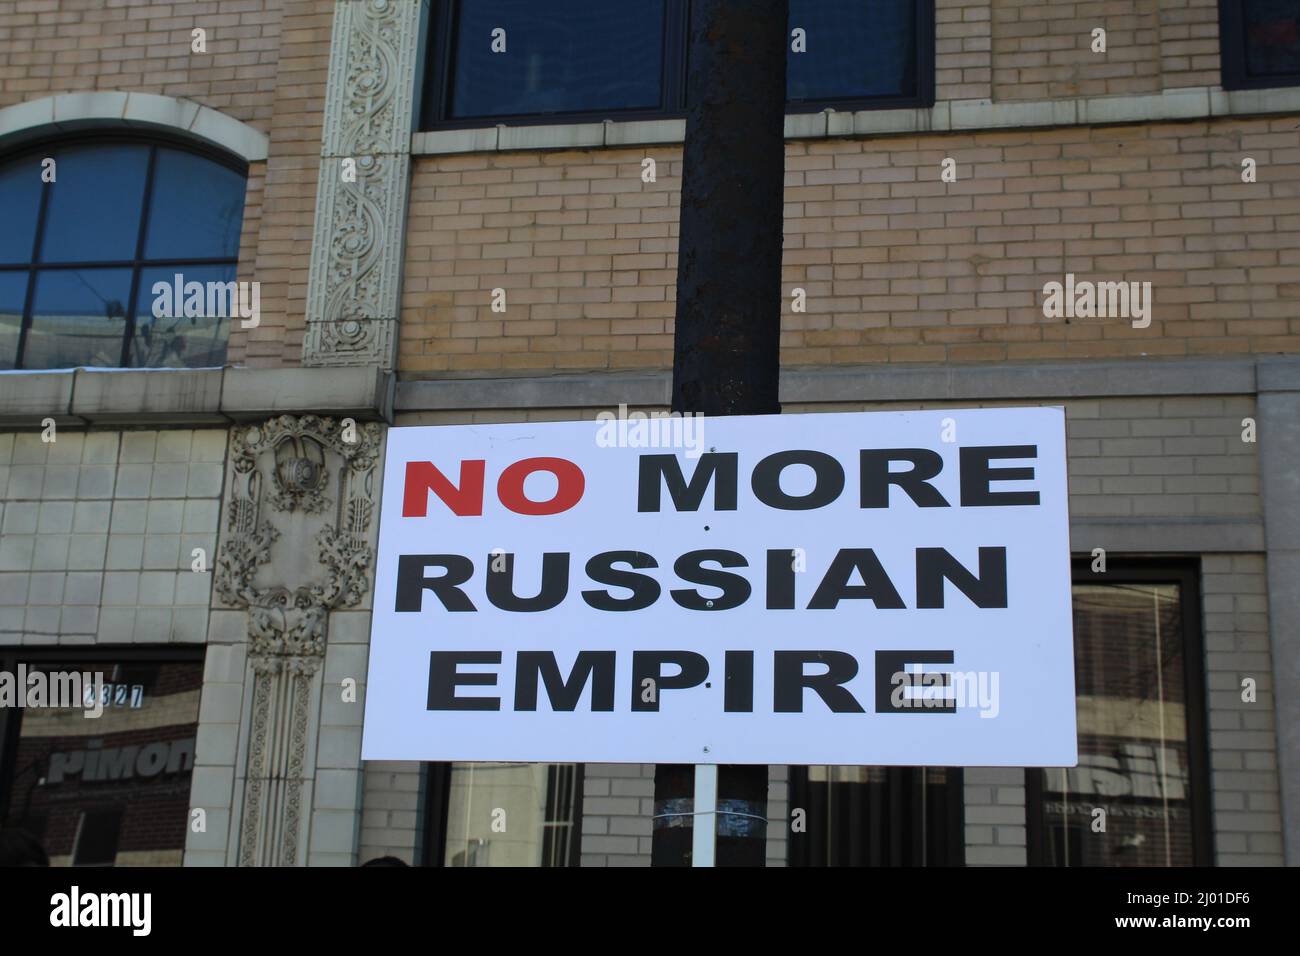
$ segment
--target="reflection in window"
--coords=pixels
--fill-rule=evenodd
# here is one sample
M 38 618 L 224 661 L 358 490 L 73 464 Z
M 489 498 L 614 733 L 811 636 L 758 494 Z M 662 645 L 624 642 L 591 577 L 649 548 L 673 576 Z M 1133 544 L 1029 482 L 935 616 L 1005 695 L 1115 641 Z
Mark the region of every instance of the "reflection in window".
M 915 0 L 790 0 L 789 27 L 805 30 L 806 52 L 787 56 L 787 96 L 792 101 L 850 99 L 907 95 L 915 84 Z
M 790 806 L 806 810 L 805 830 L 790 830 L 788 860 L 789 866 L 939 866 L 960 864 L 963 854 L 961 772 L 942 768 L 812 766 L 790 768 Z
M 1042 799 L 1040 809 L 1043 831 L 1043 863 L 1061 866 L 1173 866 L 1194 864 L 1191 773 L 1181 594 L 1178 584 L 1077 584 L 1073 588 L 1079 747 L 1079 766 L 1030 772 L 1042 774 Z M 1103 812 L 1105 831 L 1095 826 Z
M 189 804 L 203 666 L 200 660 L 88 660 L 53 663 L 27 662 L 27 672 L 102 674 L 101 715 L 89 720 L 84 715 L 94 703 L 94 691 L 87 685 L 77 706 L 29 707 L 14 711 L 20 720 L 2 826 L 23 829 L 39 840 L 54 866 L 179 866 L 182 861 L 189 819 Z
M 459 6 L 450 113 L 453 117 L 481 117 L 660 107 L 664 0 L 641 0 L 611 4 L 588 0 L 481 0 Z M 494 52 L 493 43 L 505 45 L 504 52 Z
M 0 207 L 5 210 L 5 228 L 0 236 L 0 369 L 41 369 L 75 367 L 209 367 L 224 364 L 230 314 L 156 319 L 154 282 L 229 282 L 235 280 L 245 189 L 243 173 L 193 151 L 130 141 L 45 147 L 0 164 Z M 52 182 L 44 182 L 45 159 L 54 159 Z
M 1221 30 L 1223 82 L 1226 89 L 1277 87 L 1300 84 L 1300 0 L 1232 0 L 1221 5 Z
M 112 367 L 120 364 L 132 275 L 132 269 L 84 269 L 41 270 L 35 273 L 34 299 L 26 333 L 24 368 L 62 368 L 77 365 Z
M 1245 23 L 1246 57 L 1247 73 L 1253 76 L 1270 76 L 1300 73 L 1300 5 L 1294 0 L 1242 0 Z
M 451 765 L 445 824 L 445 848 L 443 866 L 577 866 L 581 766 L 572 764 L 519 764 L 459 763 Z
M 442 0 L 433 19 L 425 127 L 487 125 L 490 121 L 567 115 L 582 121 L 598 121 L 622 113 L 634 116 L 679 115 L 686 110 L 690 10 L 688 0 L 548 0 Z M 796 109 L 891 107 L 933 103 L 933 0 L 790 0 L 787 54 L 787 97 Z M 792 31 L 802 30 L 798 51 Z
M 26 272 L 10 272 L 0 271 L 0 369 L 14 367 L 22 324 L 28 281 Z M 0 236 L 4 235 L 4 230 L 0 228 Z

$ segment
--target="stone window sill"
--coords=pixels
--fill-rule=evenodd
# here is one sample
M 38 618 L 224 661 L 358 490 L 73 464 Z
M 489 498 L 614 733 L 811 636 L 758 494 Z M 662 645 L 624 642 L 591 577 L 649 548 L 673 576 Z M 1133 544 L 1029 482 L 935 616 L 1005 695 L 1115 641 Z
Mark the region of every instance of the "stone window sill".
M 1195 87 L 1152 94 L 998 103 L 987 100 L 944 101 L 928 108 L 787 114 L 786 138 L 798 140 L 924 133 L 1188 120 L 1300 111 L 1300 88 L 1226 91 L 1218 87 Z M 522 150 L 587 149 L 682 143 L 685 131 L 685 119 L 667 119 L 573 124 L 509 126 L 418 132 L 412 135 L 412 154 L 431 155 Z

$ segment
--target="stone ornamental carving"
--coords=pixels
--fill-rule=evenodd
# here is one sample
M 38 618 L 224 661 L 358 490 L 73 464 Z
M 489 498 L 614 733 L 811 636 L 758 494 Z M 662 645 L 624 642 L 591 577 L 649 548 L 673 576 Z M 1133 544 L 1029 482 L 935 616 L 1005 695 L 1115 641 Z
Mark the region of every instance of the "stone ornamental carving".
M 299 865 L 305 783 L 309 776 L 308 741 L 326 644 L 330 609 L 357 607 L 368 591 L 374 557 L 373 522 L 378 491 L 376 471 L 382 432 L 378 424 L 340 423 L 333 418 L 283 416 L 234 430 L 231 443 L 232 476 L 223 539 L 216 563 L 215 593 L 224 604 L 248 611 L 248 657 L 253 685 L 246 777 L 238 845 L 239 865 Z
M 303 365 L 375 365 L 392 368 L 398 312 L 414 106 L 414 85 L 423 5 L 420 0 L 342 0 L 336 5 L 326 97 L 324 141 L 317 194 L 303 359 Z M 344 160 L 352 161 L 345 176 Z

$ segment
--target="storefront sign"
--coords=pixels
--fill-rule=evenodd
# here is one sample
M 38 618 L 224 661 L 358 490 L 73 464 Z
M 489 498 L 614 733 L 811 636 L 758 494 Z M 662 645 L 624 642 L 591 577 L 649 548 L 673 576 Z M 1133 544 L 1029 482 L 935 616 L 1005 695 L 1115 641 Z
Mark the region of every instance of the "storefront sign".
M 674 448 L 611 440 L 606 422 L 395 428 L 388 433 L 362 757 L 411 760 L 1067 766 L 1077 761 L 1063 409 L 1058 407 L 710 418 L 695 421 L 691 441 Z

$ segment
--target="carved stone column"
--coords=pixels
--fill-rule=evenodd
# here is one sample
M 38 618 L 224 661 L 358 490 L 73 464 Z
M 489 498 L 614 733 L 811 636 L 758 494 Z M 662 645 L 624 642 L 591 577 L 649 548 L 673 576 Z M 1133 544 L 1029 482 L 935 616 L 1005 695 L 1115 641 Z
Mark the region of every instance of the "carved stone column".
M 409 177 L 411 139 L 421 30 L 427 4 L 424 0 L 340 0 L 336 5 L 325 105 L 325 121 L 310 272 L 303 360 L 304 366 L 375 365 L 391 370 L 394 361 Z
M 377 529 L 378 465 L 382 434 L 380 426 L 318 417 L 286 415 L 235 429 L 231 440 L 231 472 L 214 590 L 222 604 L 247 611 L 247 663 L 241 724 L 242 766 L 237 770 L 232 842 L 237 865 L 303 865 L 310 826 L 312 782 L 315 774 L 315 736 L 319 723 L 321 684 L 331 609 L 357 608 L 369 591 Z

